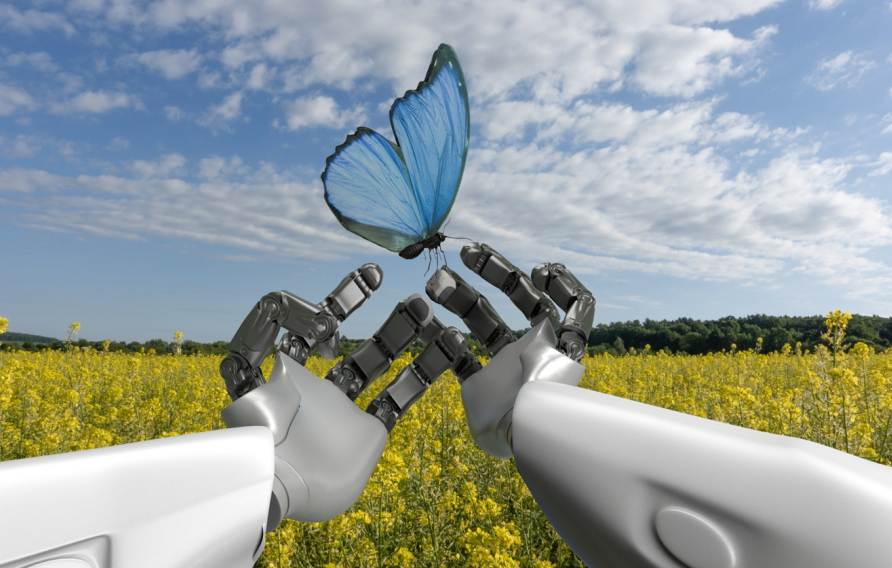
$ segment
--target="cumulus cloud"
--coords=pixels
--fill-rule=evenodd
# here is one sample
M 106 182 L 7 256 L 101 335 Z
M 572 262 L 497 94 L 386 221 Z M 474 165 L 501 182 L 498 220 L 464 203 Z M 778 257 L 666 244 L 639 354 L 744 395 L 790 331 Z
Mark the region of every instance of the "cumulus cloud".
M 225 98 L 220 104 L 210 107 L 199 120 L 199 124 L 213 128 L 226 127 L 227 124 L 237 118 L 241 115 L 241 103 L 243 98 L 243 94 L 241 91 L 232 93 Z
M 27 92 L 15 86 L 0 83 L 0 116 L 7 116 L 20 109 L 33 110 L 39 106 Z
M 883 152 L 874 164 L 875 168 L 868 173 L 872 176 L 884 175 L 892 171 L 892 152 Z
M 235 175 L 244 175 L 250 173 L 250 168 L 244 165 L 240 156 L 233 156 L 228 159 L 218 156 L 201 159 L 199 166 L 200 171 L 199 176 L 206 180 L 220 180 Z
M 96 114 L 108 112 L 115 109 L 126 108 L 141 108 L 142 104 L 137 97 L 123 92 L 110 92 L 109 91 L 85 91 L 66 101 L 51 104 L 48 109 L 55 114 Z
M 177 122 L 185 117 L 186 113 L 180 108 L 176 106 L 170 105 L 164 106 L 164 111 L 165 115 L 169 121 L 173 122 Z
M 75 29 L 66 19 L 63 15 L 53 12 L 43 12 L 32 9 L 24 11 L 20 11 L 13 6 L 6 4 L 0 4 L 0 25 L 15 31 L 27 33 L 56 29 L 60 30 L 69 37 L 75 33 Z
M 832 9 L 841 4 L 843 0 L 808 0 L 808 7 L 814 10 L 828 11 Z
M 130 146 L 130 142 L 126 139 L 122 137 L 114 137 L 111 141 L 107 147 L 107 149 L 112 150 L 122 150 L 126 149 Z
M 37 136 L 20 134 L 10 141 L 0 138 L 0 151 L 4 156 L 12 158 L 32 158 L 38 154 L 44 145 L 44 140 Z
M 182 49 L 180 50 L 162 50 L 146 52 L 127 56 L 123 61 L 136 62 L 160 73 L 170 80 L 179 79 L 199 69 L 203 57 L 194 49 L 189 51 Z
M 565 119 L 556 113 L 538 131 L 574 137 L 589 134 L 600 145 L 584 144 L 575 149 L 532 137 L 489 145 L 471 155 L 450 227 L 453 232 L 494 243 L 507 254 L 534 264 L 542 258 L 561 258 L 589 272 L 622 270 L 698 279 L 756 281 L 773 278 L 786 271 L 801 271 L 829 280 L 840 281 L 880 275 L 892 276 L 890 267 L 869 257 L 872 249 L 892 243 L 892 213 L 883 201 L 846 190 L 846 179 L 858 160 L 818 158 L 815 148 L 801 148 L 794 143 L 797 134 L 768 128 L 740 113 L 715 113 L 713 104 L 680 104 L 663 111 L 638 111 L 620 104 L 579 105 Z M 788 148 L 758 168 L 741 170 L 720 152 L 724 145 L 742 142 Z
M 892 133 L 892 113 L 890 113 L 885 115 L 881 120 L 881 124 L 885 124 L 886 125 L 881 132 L 883 134 L 887 134 Z
M 147 4 L 115 3 L 109 11 L 95 11 L 96 18 L 106 17 L 118 26 L 125 22 L 143 28 L 154 27 L 164 32 L 179 30 L 209 30 L 226 40 L 217 57 L 225 68 L 236 73 L 251 65 L 251 72 L 241 74 L 242 85 L 256 88 L 262 71 L 257 65 L 274 63 L 282 67 L 283 88 L 292 90 L 318 84 L 347 90 L 367 78 L 389 81 L 397 94 L 419 81 L 438 39 L 455 44 L 470 73 L 478 98 L 503 97 L 514 88 L 529 88 L 538 96 L 569 100 L 600 88 L 628 84 L 652 94 L 692 96 L 753 68 L 770 29 L 759 30 L 753 38 L 741 38 L 715 25 L 770 8 L 781 0 L 705 2 L 631 0 L 623 3 L 606 1 L 589 4 L 535 0 L 519 5 L 504 0 L 473 4 L 425 3 L 408 8 L 400 2 L 383 2 L 368 10 L 335 4 L 232 1 L 223 3 L 164 0 Z M 380 32 L 397 24 L 402 32 L 398 36 Z
M 298 130 L 302 128 L 310 128 L 322 126 L 332 128 L 340 128 L 357 124 L 365 120 L 365 108 L 359 107 L 347 110 L 341 109 L 333 98 L 321 95 L 300 97 L 292 101 L 286 105 L 286 122 L 289 130 Z
M 726 30 L 716 30 L 705 27 L 695 28 L 669 25 L 651 29 L 641 34 L 641 48 L 636 58 L 630 82 L 644 91 L 660 95 L 690 97 L 708 90 L 729 76 L 740 75 L 747 71 L 753 63 L 744 57 L 757 49 L 778 31 L 775 27 L 765 27 L 756 31 L 754 40 L 745 40 L 734 36 Z
M 58 66 L 47 52 L 34 52 L 32 53 L 18 53 L 10 54 L 6 60 L 8 65 L 15 66 L 19 66 L 25 64 L 29 65 L 39 70 L 47 72 L 56 71 Z
M 838 86 L 850 86 L 857 82 L 864 73 L 875 66 L 874 62 L 852 51 L 846 51 L 832 58 L 822 59 L 818 64 L 816 70 L 806 79 L 816 88 L 823 91 L 828 91 Z
M 153 161 L 136 160 L 127 164 L 127 169 L 133 172 L 141 178 L 169 178 L 173 176 L 183 174 L 185 170 L 184 167 L 187 161 L 185 157 L 176 153 L 172 153 L 160 157 Z

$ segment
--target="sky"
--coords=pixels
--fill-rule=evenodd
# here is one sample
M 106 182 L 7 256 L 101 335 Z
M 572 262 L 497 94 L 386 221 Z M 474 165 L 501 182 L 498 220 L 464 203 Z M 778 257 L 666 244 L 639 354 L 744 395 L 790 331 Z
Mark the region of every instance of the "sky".
M 345 275 L 368 261 L 384 269 L 384 285 L 340 328 L 346 337 L 369 337 L 400 300 L 425 288 L 427 261 L 402 259 L 342 229 L 324 202 L 321 175 L 327 157 L 360 125 L 393 138 L 387 115 L 393 100 L 422 81 L 433 52 L 441 42 L 454 46 L 466 75 L 471 107 L 471 141 L 464 175 L 446 233 L 487 243 L 525 271 L 542 262 L 562 262 L 595 294 L 596 323 L 686 317 L 705 319 L 753 314 L 816 315 L 835 310 L 892 316 L 892 3 L 861 0 L 547 0 L 433 1 L 81 0 L 0 3 L 0 311 L 11 331 L 63 337 L 70 322 L 80 322 L 82 339 L 138 341 L 172 338 L 175 330 L 196 341 L 228 340 L 264 293 L 284 289 L 313 302 L 321 301 Z M 512 328 L 527 324 L 506 298 L 461 265 L 457 252 L 465 241 L 449 239 L 444 246 L 451 266 L 486 295 Z M 450 326 L 461 322 L 442 308 L 436 314 Z

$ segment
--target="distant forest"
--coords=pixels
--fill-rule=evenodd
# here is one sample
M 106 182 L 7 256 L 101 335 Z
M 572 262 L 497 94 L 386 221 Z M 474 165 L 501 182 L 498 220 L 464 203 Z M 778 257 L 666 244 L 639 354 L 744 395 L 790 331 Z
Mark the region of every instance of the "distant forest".
M 662 350 L 679 354 L 704 354 L 714 352 L 755 349 L 758 339 L 762 338 L 761 353 L 781 351 L 786 343 L 795 349 L 798 342 L 802 351 L 812 351 L 821 341 L 821 335 L 825 330 L 825 316 L 799 317 L 755 315 L 739 318 L 731 316 L 719 319 L 705 321 L 683 318 L 670 321 L 638 320 L 596 325 L 589 337 L 588 354 L 609 353 L 615 355 L 625 355 L 632 348 L 641 353 L 649 345 L 651 351 Z M 892 347 L 892 318 L 854 315 L 846 328 L 845 344 L 864 343 L 878 351 Z M 20 349 L 29 351 L 64 348 L 64 342 L 55 338 L 8 332 L 0 335 L 1 349 Z M 112 352 L 165 354 L 173 351 L 173 344 L 160 338 L 143 342 L 108 342 L 107 350 Z M 204 344 L 184 339 L 182 346 L 182 354 L 227 355 L 227 340 Z M 80 339 L 71 344 L 100 351 L 106 350 L 105 342 Z M 343 338 L 339 347 L 342 355 L 350 352 L 364 340 Z M 474 335 L 466 334 L 471 350 L 480 356 L 486 353 Z M 415 355 L 424 347 L 417 341 L 408 350 Z M 518 338 L 529 329 L 515 331 Z
M 761 353 L 780 351 L 786 343 L 795 349 L 796 343 L 801 343 L 801 350 L 814 351 L 815 346 L 822 342 L 821 335 L 825 330 L 825 316 L 794 317 L 782 316 L 753 315 L 740 318 L 731 316 L 716 320 L 701 321 L 688 318 L 658 321 L 650 320 L 596 325 L 589 337 L 589 352 L 622 354 L 630 348 L 642 351 L 648 344 L 652 350 L 667 350 L 674 353 L 703 354 L 723 351 L 756 349 L 758 339 L 762 338 Z M 851 345 L 857 342 L 862 342 L 879 351 L 892 347 L 892 318 L 854 315 L 846 328 L 844 344 Z

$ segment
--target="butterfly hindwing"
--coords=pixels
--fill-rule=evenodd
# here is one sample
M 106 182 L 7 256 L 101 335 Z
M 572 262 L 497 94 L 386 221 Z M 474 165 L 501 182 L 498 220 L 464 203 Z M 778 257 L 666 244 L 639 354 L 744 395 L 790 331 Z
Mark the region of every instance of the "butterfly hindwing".
M 423 215 L 419 207 L 399 148 L 374 131 L 360 126 L 327 160 L 327 165 L 322 177 L 325 188 L 325 198 L 331 210 L 346 229 L 389 250 L 396 252 L 422 239 Z
M 390 115 L 391 123 L 397 142 L 393 143 L 374 131 L 360 126 L 326 161 L 326 168 L 322 175 L 327 203 L 342 225 L 351 232 L 392 251 L 399 252 L 411 245 L 424 241 L 437 233 L 451 210 L 462 176 L 467 155 L 470 125 L 468 97 L 463 72 L 453 49 L 443 43 L 435 53 L 424 81 L 393 103 Z

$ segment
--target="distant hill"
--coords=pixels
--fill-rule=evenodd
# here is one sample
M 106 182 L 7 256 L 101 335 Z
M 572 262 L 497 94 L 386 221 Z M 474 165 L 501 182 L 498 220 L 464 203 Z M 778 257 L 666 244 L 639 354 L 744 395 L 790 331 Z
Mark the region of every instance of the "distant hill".
M 15 342 L 22 343 L 28 341 L 37 344 L 44 344 L 61 343 L 60 339 L 49 337 L 29 334 L 10 332 L 6 332 L 1 334 L 0 335 L 0 342 Z

